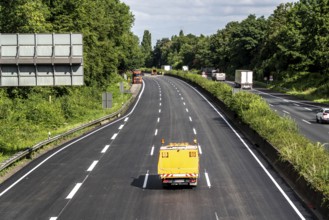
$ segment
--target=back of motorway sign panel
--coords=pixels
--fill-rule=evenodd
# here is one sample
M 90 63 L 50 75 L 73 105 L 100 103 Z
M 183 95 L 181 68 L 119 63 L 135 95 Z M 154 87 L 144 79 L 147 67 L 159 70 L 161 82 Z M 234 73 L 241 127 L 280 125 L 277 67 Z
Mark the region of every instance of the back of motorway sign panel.
M 0 87 L 23 86 L 68 86 L 83 85 L 84 83 L 83 64 L 83 43 L 82 34 L 70 33 L 72 34 L 0 34 Z

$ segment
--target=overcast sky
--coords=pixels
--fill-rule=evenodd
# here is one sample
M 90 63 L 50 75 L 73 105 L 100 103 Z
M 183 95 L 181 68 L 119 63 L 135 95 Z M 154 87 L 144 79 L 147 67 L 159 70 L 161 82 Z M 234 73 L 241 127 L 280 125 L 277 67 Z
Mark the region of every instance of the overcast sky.
M 134 25 L 132 31 L 138 36 L 141 42 L 144 30 L 149 30 L 151 34 L 153 46 L 157 40 L 167 37 L 169 38 L 174 35 L 178 35 L 180 30 L 183 30 L 185 35 L 190 33 L 199 36 L 200 34 L 207 35 L 215 34 L 219 29 L 223 29 L 228 22 L 235 21 L 241 21 L 251 14 L 254 14 L 258 17 L 262 16 L 269 17 L 280 3 L 295 2 L 298 0 L 120 0 L 129 6 L 135 18 Z

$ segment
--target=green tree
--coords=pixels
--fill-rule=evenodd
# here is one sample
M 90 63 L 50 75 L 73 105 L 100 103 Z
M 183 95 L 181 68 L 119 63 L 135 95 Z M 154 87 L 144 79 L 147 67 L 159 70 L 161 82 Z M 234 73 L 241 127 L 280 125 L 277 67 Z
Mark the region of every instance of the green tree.
M 0 2 L 0 6 L 1 10 L 0 18 L 1 32 L 6 33 L 37 33 L 48 32 L 52 30 L 52 25 L 47 20 L 50 16 L 50 12 L 49 8 L 45 6 L 41 0 L 19 0 L 13 1 L 9 0 L 5 0 Z
M 143 36 L 143 38 L 141 44 L 141 50 L 143 54 L 144 58 L 144 63 L 146 67 L 152 67 L 152 42 L 151 33 L 147 30 L 145 30 Z

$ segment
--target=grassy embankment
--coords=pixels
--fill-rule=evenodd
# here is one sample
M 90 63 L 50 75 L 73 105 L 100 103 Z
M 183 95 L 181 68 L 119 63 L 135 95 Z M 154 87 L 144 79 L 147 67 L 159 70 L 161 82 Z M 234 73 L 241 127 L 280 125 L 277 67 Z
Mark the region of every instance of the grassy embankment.
M 201 77 L 200 75 L 182 72 L 183 71 L 171 71 L 171 73 L 187 79 L 198 84 L 203 88 L 207 90 L 227 105 L 231 110 L 235 111 L 242 120 L 249 125 L 279 150 L 282 160 L 289 161 L 299 173 L 302 176 L 316 189 L 324 193 L 324 194 L 329 201 L 329 154 L 321 144 L 312 142 L 299 133 L 296 123 L 288 117 L 282 117 L 275 113 L 260 96 L 246 92 L 241 92 L 232 94 L 232 89 L 229 85 L 222 83 L 214 82 Z
M 89 87 L 85 86 L 79 87 L 64 87 L 52 88 L 40 87 L 28 88 L 0 89 L 0 163 L 7 159 L 14 154 L 48 138 L 48 131 L 53 136 L 60 134 L 80 125 L 117 111 L 131 96 L 131 94 L 121 94 L 119 90 L 119 82 L 124 81 L 119 75 L 113 77 L 111 85 L 103 89 L 96 87 Z M 102 92 L 105 91 L 113 93 L 113 104 L 111 109 L 102 109 Z M 129 89 L 129 84 L 125 82 L 125 88 Z
M 297 73 L 292 76 L 283 77 L 283 79 L 278 82 L 274 81 L 274 83 L 269 84 L 268 87 L 288 94 L 296 96 L 300 98 L 316 102 L 321 103 L 329 104 L 329 85 L 328 76 L 323 75 L 315 73 L 311 73 L 301 72 L 302 73 Z

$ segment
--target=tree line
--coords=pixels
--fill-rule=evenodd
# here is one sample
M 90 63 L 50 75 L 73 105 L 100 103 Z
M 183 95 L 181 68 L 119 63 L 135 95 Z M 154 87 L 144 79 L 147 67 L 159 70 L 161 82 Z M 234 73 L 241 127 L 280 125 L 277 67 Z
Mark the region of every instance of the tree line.
M 170 38 L 165 38 L 158 40 L 148 59 L 152 59 L 152 63 L 145 63 L 151 66 L 171 65 L 178 70 L 184 65 L 188 65 L 192 69 L 200 69 L 203 67 L 214 67 L 228 73 L 233 73 L 235 69 L 245 68 L 254 70 L 259 79 L 265 76 L 273 75 L 277 79 L 281 79 L 285 77 L 292 77 L 299 72 L 315 73 L 323 79 L 323 83 L 328 80 L 329 72 L 329 0 L 300 0 L 299 2 L 293 3 L 280 4 L 268 18 L 250 15 L 245 19 L 240 22 L 233 21 L 228 23 L 223 29 L 218 30 L 215 34 L 208 36 L 196 36 L 192 34 L 184 35 L 183 31 L 176 35 Z
M 2 0 L 0 3 L 0 33 L 82 33 L 84 46 L 84 63 L 85 83 L 87 86 L 92 85 L 104 86 L 108 85 L 111 80 L 111 75 L 119 70 L 130 69 L 142 65 L 142 54 L 140 49 L 138 37 L 132 33 L 131 28 L 135 19 L 128 6 L 118 0 L 62 0 Z

